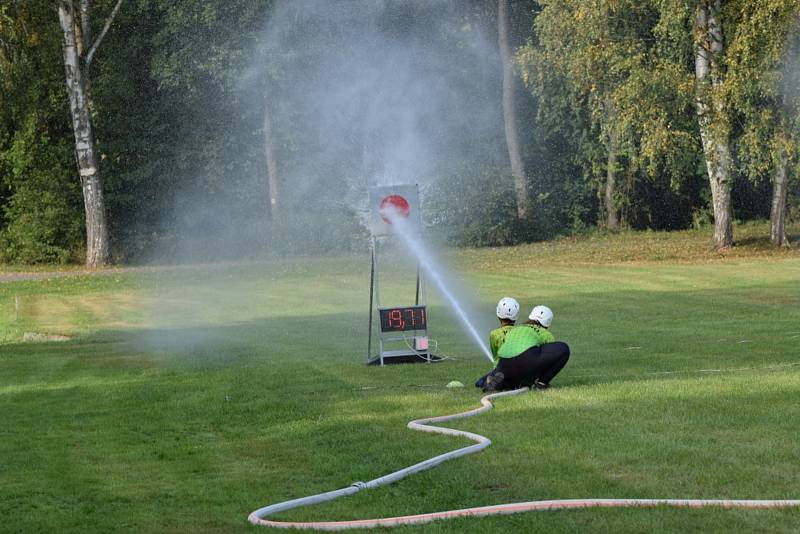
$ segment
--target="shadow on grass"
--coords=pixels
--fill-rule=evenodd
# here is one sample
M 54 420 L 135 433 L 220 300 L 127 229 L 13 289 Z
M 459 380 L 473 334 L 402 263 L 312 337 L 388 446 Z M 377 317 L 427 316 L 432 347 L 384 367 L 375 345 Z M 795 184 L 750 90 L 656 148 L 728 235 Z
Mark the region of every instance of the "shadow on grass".
M 739 239 L 734 239 L 734 246 L 746 246 L 751 247 L 757 250 L 769 250 L 774 251 L 778 249 L 771 243 L 769 235 L 762 236 L 750 236 Z M 800 243 L 800 234 L 787 234 L 787 239 L 791 248 L 797 248 Z

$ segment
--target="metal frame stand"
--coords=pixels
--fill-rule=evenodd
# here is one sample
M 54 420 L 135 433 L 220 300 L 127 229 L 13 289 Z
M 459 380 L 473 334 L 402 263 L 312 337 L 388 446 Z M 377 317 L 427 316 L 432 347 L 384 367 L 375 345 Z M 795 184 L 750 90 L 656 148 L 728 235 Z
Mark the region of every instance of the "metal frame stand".
M 394 332 L 384 332 L 378 325 L 378 353 L 374 357 L 372 353 L 374 321 L 374 312 L 382 309 L 380 293 L 380 283 L 378 259 L 379 253 L 379 238 L 373 235 L 371 241 L 370 298 L 368 346 L 367 351 L 367 363 L 383 365 L 391 363 L 397 363 L 432 362 L 441 359 L 431 354 L 429 344 L 425 344 L 424 348 L 417 346 L 417 341 L 421 337 L 428 341 L 428 334 L 427 319 L 424 328 Z M 419 264 L 417 265 L 415 295 L 414 306 L 425 306 L 425 287 Z M 414 345 L 409 345 L 410 339 Z M 392 238 L 387 236 L 383 239 Z

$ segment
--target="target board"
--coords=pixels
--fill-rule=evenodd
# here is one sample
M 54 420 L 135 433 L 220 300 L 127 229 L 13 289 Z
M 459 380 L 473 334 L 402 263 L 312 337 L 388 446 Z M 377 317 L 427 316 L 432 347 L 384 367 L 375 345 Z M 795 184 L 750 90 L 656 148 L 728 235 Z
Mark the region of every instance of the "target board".
M 420 215 L 418 190 L 416 185 L 398 185 L 394 186 L 380 186 L 370 188 L 369 195 L 370 219 L 370 230 L 373 237 L 388 236 L 393 234 L 393 228 L 388 213 L 392 210 L 399 216 L 403 216 L 413 231 L 419 232 L 421 219 Z
M 397 235 L 395 227 L 404 226 L 404 232 L 411 232 L 418 238 L 421 232 L 420 204 L 417 184 L 372 187 L 369 191 L 370 230 L 372 235 L 372 256 L 370 290 L 370 325 L 367 354 L 367 362 L 371 364 L 430 362 L 440 360 L 429 350 L 427 308 L 425 304 L 425 285 L 417 262 L 415 286 L 410 287 L 408 305 L 394 306 L 385 306 L 381 299 L 381 278 L 380 243 L 394 241 Z M 377 354 L 373 354 L 373 329 L 377 329 Z M 377 312 L 378 324 L 373 324 L 373 312 Z M 403 225 L 398 224 L 398 217 L 403 217 Z

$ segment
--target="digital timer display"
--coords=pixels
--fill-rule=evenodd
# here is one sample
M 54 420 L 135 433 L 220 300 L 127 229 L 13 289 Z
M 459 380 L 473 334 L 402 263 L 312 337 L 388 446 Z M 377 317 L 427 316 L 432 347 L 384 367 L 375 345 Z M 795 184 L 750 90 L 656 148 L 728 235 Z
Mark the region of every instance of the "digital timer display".
M 387 308 L 379 309 L 381 328 L 381 332 L 391 332 L 415 330 L 423 330 L 427 328 L 426 306 L 412 306 L 406 307 Z

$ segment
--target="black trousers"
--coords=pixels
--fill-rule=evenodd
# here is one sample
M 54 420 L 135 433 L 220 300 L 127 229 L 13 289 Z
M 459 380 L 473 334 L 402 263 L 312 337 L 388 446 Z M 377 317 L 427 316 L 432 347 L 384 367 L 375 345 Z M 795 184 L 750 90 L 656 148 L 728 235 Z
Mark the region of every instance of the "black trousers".
M 561 370 L 566 364 L 569 358 L 570 352 L 569 346 L 563 342 L 552 342 L 537 347 L 533 347 L 513 358 L 500 358 L 496 370 L 502 372 L 504 377 L 497 389 L 502 390 L 516 389 L 523 386 L 531 386 L 535 380 L 548 384 Z

